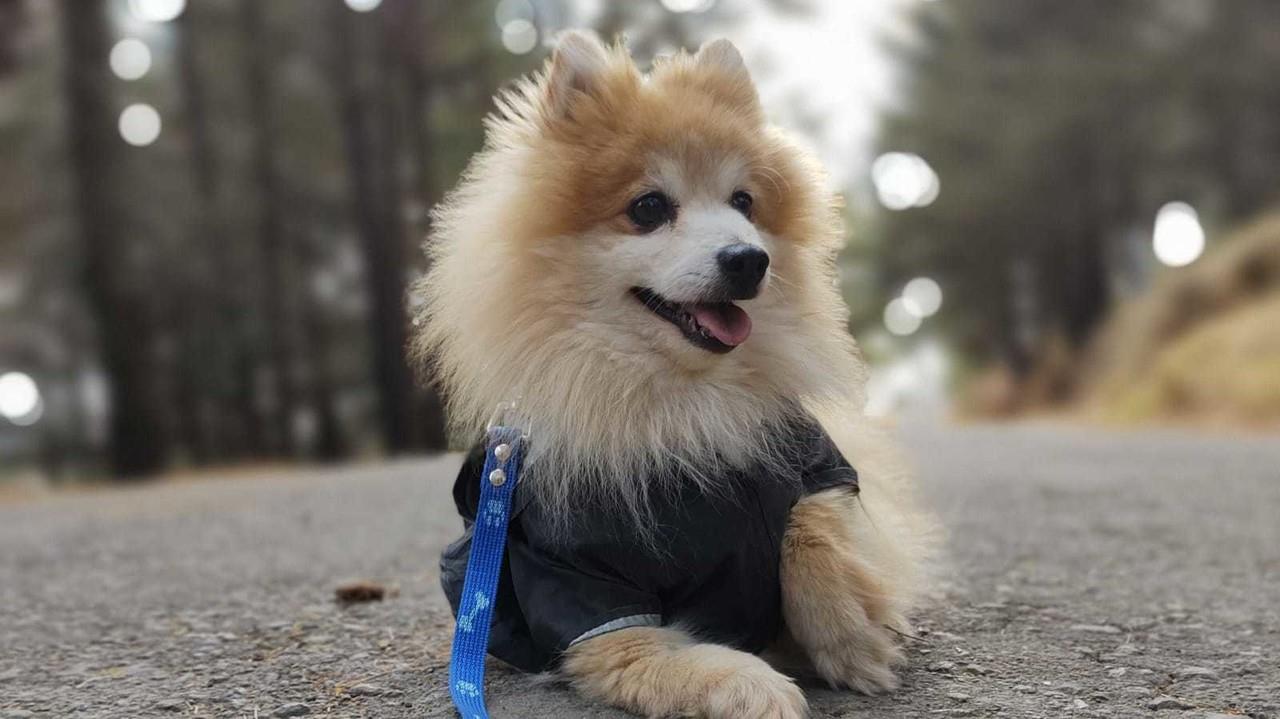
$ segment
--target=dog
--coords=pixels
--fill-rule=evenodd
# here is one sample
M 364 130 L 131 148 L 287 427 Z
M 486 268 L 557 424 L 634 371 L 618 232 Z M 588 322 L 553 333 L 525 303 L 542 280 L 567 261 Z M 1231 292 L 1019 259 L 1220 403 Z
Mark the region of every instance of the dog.
M 766 120 L 753 82 L 736 47 L 723 39 L 658 61 L 645 75 L 621 45 L 607 46 L 589 33 L 565 33 L 543 69 L 500 94 L 486 125 L 486 145 L 435 213 L 414 344 L 441 389 L 455 434 L 473 439 L 497 406 L 514 398 L 531 427 L 495 610 L 489 653 L 528 672 L 554 671 L 585 696 L 647 717 L 801 718 L 808 705 L 792 676 L 809 676 L 869 694 L 893 690 L 904 654 L 899 641 L 924 590 L 935 525 L 916 503 L 907 472 L 892 444 L 862 414 L 866 373 L 837 284 L 835 257 L 844 239 L 839 207 L 815 161 Z M 453 497 L 468 526 L 474 521 L 484 448 L 478 447 L 460 471 Z M 471 529 L 442 554 L 442 583 L 457 613 Z

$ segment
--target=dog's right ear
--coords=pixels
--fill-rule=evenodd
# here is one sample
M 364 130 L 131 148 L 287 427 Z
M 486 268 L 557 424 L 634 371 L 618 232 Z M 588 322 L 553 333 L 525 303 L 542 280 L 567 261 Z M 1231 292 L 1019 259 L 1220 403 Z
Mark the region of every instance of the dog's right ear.
M 548 67 L 544 102 L 548 118 L 553 120 L 567 118 L 574 103 L 583 95 L 592 95 L 599 86 L 609 62 L 607 50 L 594 34 L 576 30 L 563 33 L 559 38 Z

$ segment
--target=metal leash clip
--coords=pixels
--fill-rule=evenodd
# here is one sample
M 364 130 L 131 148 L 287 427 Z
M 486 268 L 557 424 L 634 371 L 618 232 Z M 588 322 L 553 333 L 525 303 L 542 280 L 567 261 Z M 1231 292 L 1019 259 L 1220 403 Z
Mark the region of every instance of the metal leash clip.
M 519 412 L 519 406 L 520 397 L 516 399 L 498 403 L 486 424 L 485 431 L 487 436 L 496 427 L 505 427 L 521 430 L 521 440 L 528 442 L 532 432 L 532 421 Z

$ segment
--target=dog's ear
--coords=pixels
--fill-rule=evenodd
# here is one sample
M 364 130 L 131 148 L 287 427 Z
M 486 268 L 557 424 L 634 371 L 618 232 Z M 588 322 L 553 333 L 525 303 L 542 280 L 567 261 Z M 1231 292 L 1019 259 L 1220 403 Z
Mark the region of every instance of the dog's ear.
M 548 67 L 545 91 L 545 106 L 549 119 L 560 119 L 568 116 L 573 103 L 580 94 L 592 95 L 601 83 L 609 62 L 608 52 L 596 35 L 587 32 L 574 30 L 563 33 L 559 38 Z
M 694 57 L 695 62 L 701 66 L 718 70 L 733 75 L 740 75 L 749 81 L 750 77 L 740 52 L 728 39 L 720 38 L 703 44 Z
M 760 107 L 758 94 L 740 52 L 729 40 L 721 38 L 705 43 L 693 57 L 693 63 L 704 75 L 714 79 L 712 83 L 704 83 L 708 90 L 737 105 L 743 110 L 758 112 Z

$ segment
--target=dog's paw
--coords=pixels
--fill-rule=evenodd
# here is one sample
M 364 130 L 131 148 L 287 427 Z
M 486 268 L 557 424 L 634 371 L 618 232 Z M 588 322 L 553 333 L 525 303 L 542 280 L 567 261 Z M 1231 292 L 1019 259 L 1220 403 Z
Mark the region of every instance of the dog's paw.
M 807 703 L 802 692 L 791 679 L 760 661 L 761 666 L 736 671 L 710 687 L 706 698 L 705 715 L 708 719 L 802 719 L 808 716 Z
M 870 695 L 894 691 L 900 684 L 892 668 L 904 664 L 906 659 L 892 631 L 884 627 L 866 624 L 861 626 L 853 633 L 844 633 L 841 640 L 834 640 L 817 647 L 811 647 L 808 653 L 815 669 L 822 678 L 835 687 L 848 688 Z

